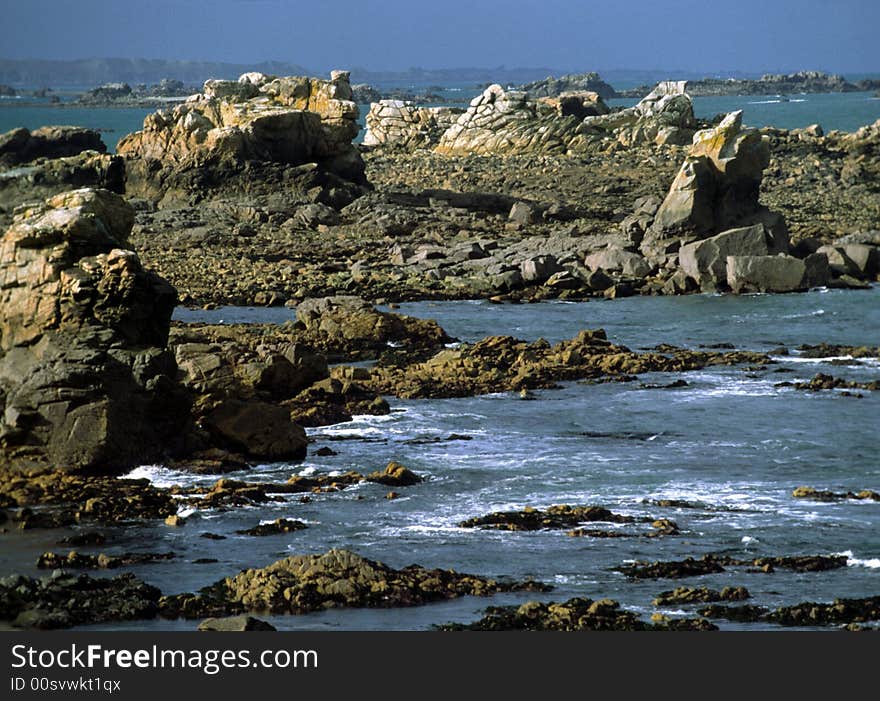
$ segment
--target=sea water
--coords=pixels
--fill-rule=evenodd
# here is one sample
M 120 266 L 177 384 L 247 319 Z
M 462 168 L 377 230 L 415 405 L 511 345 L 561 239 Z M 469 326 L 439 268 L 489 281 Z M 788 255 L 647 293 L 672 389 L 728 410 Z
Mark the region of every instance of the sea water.
M 663 342 L 693 348 L 725 343 L 772 354 L 776 362 L 763 371 L 740 367 L 716 367 L 680 374 L 646 373 L 636 382 L 589 385 L 566 381 L 559 389 L 536 391 L 534 402 L 507 392 L 460 399 L 402 400 L 388 397 L 393 413 L 382 417 L 359 416 L 346 424 L 310 429 L 310 455 L 303 463 L 272 463 L 226 476 L 253 481 L 283 482 L 293 475 L 381 469 L 395 459 L 428 478 L 423 484 L 399 489 L 400 499 L 385 500 L 388 487 L 367 483 L 300 503 L 297 495 L 283 495 L 283 501 L 246 508 L 192 511 L 184 528 L 142 523 L 106 531 L 109 551 L 177 552 L 177 560 L 130 568 L 165 592 L 191 591 L 248 567 L 262 567 L 284 556 L 345 548 L 398 568 L 412 563 L 498 577 L 533 578 L 554 585 L 554 592 L 463 599 L 420 607 L 382 610 L 336 610 L 300 616 L 268 617 L 280 629 L 425 629 L 436 623 L 475 620 L 485 606 L 536 599 L 561 601 L 574 596 L 610 597 L 647 618 L 655 610 L 650 601 L 661 592 L 679 586 L 747 586 L 756 605 L 774 606 L 880 594 L 880 503 L 857 501 L 822 503 L 792 498 L 791 491 L 800 484 L 837 491 L 880 490 L 880 392 L 861 391 L 861 399 L 836 391 L 808 392 L 775 386 L 782 381 L 805 381 L 819 371 L 863 382 L 880 379 L 877 360 L 808 359 L 794 349 L 801 343 L 880 344 L 880 286 L 867 291 L 813 291 L 805 294 L 732 296 L 710 295 L 500 306 L 478 301 L 405 303 L 396 311 L 435 319 L 462 342 L 497 333 L 556 342 L 586 328 L 605 328 L 610 340 L 638 351 Z M 620 514 L 674 519 L 683 534 L 660 538 L 573 539 L 563 531 L 497 532 L 458 528 L 460 521 L 489 512 L 556 505 L 602 505 Z M 613 569 L 632 560 L 675 560 L 714 552 L 740 557 L 845 553 L 849 564 L 843 569 L 814 573 L 748 573 L 741 569 L 681 580 L 629 580 Z M 0 571 L 39 574 L 33 565 L 40 552 L 56 549 L 57 531 L 0 536 Z M 207 312 L 178 309 L 178 320 L 280 323 L 292 317 L 291 309 L 224 309 Z M 148 477 L 158 486 L 211 484 L 217 476 L 196 476 L 157 465 L 134 469 L 130 477 Z M 236 535 L 234 531 L 281 517 L 304 520 L 307 530 L 260 538 Z M 105 625 L 109 628 L 194 628 L 194 621 L 153 621 Z M 687 499 L 695 508 L 662 508 L 649 503 L 658 499 Z M 664 385 L 678 378 L 688 383 L 678 389 L 650 389 L 642 384 Z M 693 613 L 694 607 L 659 608 L 667 614 Z M 337 456 L 313 456 L 320 446 L 331 446 Z M 220 542 L 198 537 L 206 531 L 228 536 Z M 769 626 L 718 622 L 724 628 Z M 216 558 L 217 563 L 192 564 L 198 558 Z M 446 441 L 453 433 L 471 439 Z

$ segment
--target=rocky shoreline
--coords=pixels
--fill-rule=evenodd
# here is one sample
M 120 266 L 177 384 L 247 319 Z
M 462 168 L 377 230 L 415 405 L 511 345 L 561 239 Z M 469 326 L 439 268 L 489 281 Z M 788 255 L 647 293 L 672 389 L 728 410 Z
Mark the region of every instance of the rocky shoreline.
M 405 104 L 374 103 L 368 119 L 374 146 L 355 147 L 358 112 L 347 72 L 334 70 L 329 79 L 244 74 L 238 81 L 211 81 L 184 103 L 148 116 L 142 131 L 123 137 L 114 156 L 107 156 L 97 133 L 67 127 L 14 131 L 0 137 L 0 312 L 0 523 L 21 531 L 150 523 L 185 529 L 187 506 L 228 511 L 290 498 L 347 497 L 365 483 L 410 492 L 431 490 L 431 480 L 395 461 L 384 467 L 292 476 L 279 483 L 221 478 L 209 486 L 164 488 L 120 475 L 148 462 L 203 476 L 303 460 L 311 450 L 306 428 L 339 424 L 359 415 L 389 415 L 391 400 L 462 397 L 557 388 L 562 382 L 628 382 L 648 373 L 676 374 L 719 365 L 760 373 L 777 362 L 767 353 L 731 348 L 696 350 L 666 344 L 636 351 L 610 342 L 601 328 L 553 344 L 497 335 L 462 344 L 435 322 L 378 310 L 375 301 L 485 298 L 499 304 L 550 299 L 583 300 L 706 292 L 790 292 L 818 286 L 864 288 L 880 274 L 879 123 L 852 134 L 748 129 L 737 112 L 700 124 L 682 83 L 661 83 L 633 109 L 612 111 L 595 91 L 574 90 L 538 97 L 492 85 L 460 113 L 413 109 Z M 319 555 L 297 555 L 220 580 L 196 593 L 166 594 L 129 573 L 106 579 L 67 570 L 158 566 L 174 552 L 42 552 L 38 567 L 58 571 L 39 579 L 16 574 L 0 580 L 0 618 L 20 627 L 53 628 L 154 617 L 215 618 L 266 612 L 300 614 L 336 607 L 413 606 L 465 596 L 548 590 L 546 585 L 412 565 L 398 570 L 343 549 Z M 735 616 L 786 625 L 838 625 L 877 620 L 871 601 L 734 611 L 713 604 L 703 618 L 658 618 L 649 624 L 614 600 L 571 599 L 563 604 L 528 603 L 513 609 L 491 609 L 474 629 L 715 629 L 708 619 Z M 660 513 L 634 519 L 599 505 L 558 505 L 474 516 L 459 528 L 517 532 L 557 529 L 579 539 L 655 541 L 689 532 Z M 711 554 L 679 561 L 624 563 L 618 571 L 631 579 L 695 576 L 735 569 L 816 572 L 847 566 L 845 555 L 785 555 L 747 559 Z M 171 323 L 173 309 L 179 304 L 296 306 L 296 320 L 280 325 Z M 261 540 L 309 529 L 309 523 L 281 517 L 237 532 Z M 791 499 L 877 502 L 876 493 L 798 488 Z M 664 592 L 659 599 L 700 603 L 745 599 L 741 590 Z M 803 391 L 876 391 L 876 384 L 819 375 Z M 879 349 L 821 347 L 802 351 L 876 359 Z M 100 532 L 73 546 L 104 547 Z

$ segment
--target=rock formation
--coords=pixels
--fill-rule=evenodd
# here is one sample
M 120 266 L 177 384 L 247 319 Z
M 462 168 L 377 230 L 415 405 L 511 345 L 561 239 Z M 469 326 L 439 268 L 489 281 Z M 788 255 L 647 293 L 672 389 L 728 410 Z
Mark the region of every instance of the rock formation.
M 780 250 L 787 250 L 787 233 L 781 216 L 773 214 L 759 204 L 758 197 L 763 171 L 769 163 L 770 156 L 768 142 L 755 130 L 742 127 L 742 111 L 728 114 L 717 127 L 701 131 L 696 134 L 688 154 L 657 213 L 642 245 L 643 252 L 653 253 L 665 244 L 676 246 L 681 240 L 703 238 L 735 227 L 763 223 Z
M 664 144 L 685 145 L 690 144 L 696 125 L 692 102 L 686 91 L 686 81 L 662 81 L 635 106 L 603 116 L 585 118 L 579 131 L 588 140 L 613 138 L 625 146 L 644 144 Z
M 489 87 L 472 101 L 469 107 L 442 136 L 436 149 L 437 153 L 448 155 L 459 155 L 489 153 L 565 153 L 580 121 L 573 117 L 560 117 L 552 105 L 530 100 L 526 92 L 506 91 L 498 84 Z
M 119 196 L 104 190 L 85 189 L 64 193 L 21 210 L 3 236 L 0 251 L 0 399 L 4 409 L 0 422 L 0 450 L 5 464 L 15 467 L 47 466 L 66 471 L 117 472 L 172 452 L 186 422 L 188 403 L 175 384 L 176 362 L 165 346 L 177 292 L 163 280 L 143 269 L 136 254 L 129 250 L 127 238 L 133 224 L 133 211 Z
M 87 128 L 71 126 L 45 126 L 32 132 L 25 128 L 18 128 L 0 135 L 0 168 L 14 166 L 33 161 L 39 158 L 57 158 L 75 155 L 87 150 L 103 153 L 107 151 L 99 133 Z
M 464 110 L 447 107 L 418 107 L 409 102 L 398 100 L 382 100 L 372 103 L 366 118 L 366 132 L 363 143 L 367 146 L 385 145 L 389 146 L 394 145 L 409 149 L 424 147 L 432 147 L 438 143 L 443 133 L 456 121 Z
M 588 91 L 596 93 L 603 99 L 613 98 L 617 96 L 615 89 L 603 80 L 597 72 L 589 72 L 581 74 L 567 74 L 556 78 L 549 76 L 545 79 L 531 82 L 521 86 L 517 89 L 526 92 L 535 97 L 556 97 L 564 93 L 574 91 Z
M 246 73 L 237 80 L 208 80 L 202 93 L 191 96 L 184 104 L 146 116 L 143 130 L 124 137 L 117 146 L 118 153 L 126 158 L 130 186 L 137 193 L 160 199 L 167 189 L 179 188 L 192 191 L 207 190 L 229 185 L 225 181 L 244 170 L 247 164 L 275 164 L 289 167 L 316 164 L 319 170 L 353 182 L 364 183 L 364 165 L 351 140 L 359 133 L 357 104 L 353 102 L 348 71 L 333 71 L 330 81 L 306 77 L 274 77 L 256 73 Z

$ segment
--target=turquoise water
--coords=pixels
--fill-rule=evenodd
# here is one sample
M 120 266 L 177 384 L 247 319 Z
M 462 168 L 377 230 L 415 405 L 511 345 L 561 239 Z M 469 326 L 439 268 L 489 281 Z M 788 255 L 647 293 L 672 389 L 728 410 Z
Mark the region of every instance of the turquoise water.
M 745 124 L 756 127 L 769 126 L 787 129 L 802 128 L 818 122 L 826 131 L 837 130 L 850 132 L 880 119 L 880 98 L 874 97 L 873 93 L 858 92 L 854 93 L 796 94 L 785 96 L 739 96 L 693 97 L 695 114 L 698 118 L 709 119 L 720 113 L 743 110 Z M 609 99 L 611 105 L 630 106 L 638 103 L 637 99 Z
M 31 106 L 16 106 L 12 100 L 0 100 L 0 134 L 17 127 L 24 127 L 32 130 L 45 125 L 69 125 L 85 127 L 101 131 L 103 140 L 110 152 L 115 152 L 116 143 L 125 135 L 141 129 L 145 117 L 156 110 L 149 108 L 98 108 Z
M 401 489 L 401 499 L 385 500 L 386 487 L 366 484 L 335 494 L 316 494 L 304 505 L 295 497 L 247 509 L 196 511 L 184 529 L 146 523 L 107 531 L 109 551 L 177 551 L 177 561 L 132 568 L 139 576 L 169 592 L 192 590 L 247 567 L 264 566 L 285 555 L 347 548 L 397 567 L 415 563 L 495 576 L 532 577 L 555 585 L 555 592 L 463 600 L 409 609 L 335 611 L 270 619 L 280 630 L 423 629 L 437 622 L 475 620 L 483 607 L 528 599 L 563 600 L 573 596 L 611 597 L 648 618 L 655 610 L 650 601 L 662 591 L 679 586 L 747 586 L 755 604 L 770 606 L 880 594 L 880 504 L 871 502 L 819 503 L 791 498 L 791 490 L 800 484 L 838 491 L 880 488 L 877 440 L 880 392 L 865 392 L 861 399 L 830 392 L 811 393 L 773 386 L 783 380 L 801 380 L 822 372 L 864 381 L 880 379 L 877 361 L 850 364 L 803 358 L 793 351 L 762 373 L 739 367 L 718 367 L 682 374 L 644 374 L 641 382 L 663 385 L 682 377 L 688 384 L 680 389 L 648 389 L 639 382 L 590 385 L 567 383 L 560 389 L 535 392 L 536 401 L 521 401 L 515 392 L 446 400 L 389 400 L 393 413 L 310 430 L 311 450 L 331 445 L 337 456 L 307 458 L 303 464 L 270 463 L 230 478 L 279 482 L 295 474 L 349 470 L 372 471 L 395 459 L 429 478 L 424 484 Z M 496 306 L 482 301 L 402 304 L 400 312 L 435 318 L 453 335 L 469 342 L 493 333 L 556 341 L 585 328 L 605 327 L 610 339 L 636 349 L 666 342 L 694 347 L 723 343 L 765 351 L 805 343 L 880 344 L 880 285 L 869 291 L 815 291 L 798 295 L 710 296 L 635 298 L 605 302 Z M 569 537 L 562 531 L 515 533 L 460 529 L 457 522 L 486 512 L 561 504 L 601 504 L 621 514 L 672 518 L 683 531 L 679 537 L 598 539 Z M 848 553 L 848 567 L 823 573 L 750 573 L 740 570 L 682 580 L 630 581 L 611 569 L 629 560 L 672 560 L 711 552 L 738 556 Z M 0 537 L 0 572 L 38 573 L 33 566 L 39 552 L 53 549 L 59 533 L 33 531 Z M 291 310 L 228 308 L 203 312 L 178 309 L 180 320 L 281 322 L 291 317 Z M 303 519 L 310 527 L 297 533 L 261 538 L 238 536 L 234 531 L 280 517 Z M 133 472 L 160 485 L 210 483 L 217 477 L 201 477 L 149 465 Z M 151 621 L 105 627 L 194 629 L 191 621 Z M 695 501 L 699 508 L 659 508 L 643 501 L 662 498 Z M 204 530 L 228 536 L 215 542 L 198 537 Z M 673 615 L 694 611 L 692 606 L 662 610 Z M 214 564 L 188 564 L 198 558 L 217 558 Z M 454 433 L 472 440 L 441 440 Z M 725 629 L 744 626 L 720 622 Z

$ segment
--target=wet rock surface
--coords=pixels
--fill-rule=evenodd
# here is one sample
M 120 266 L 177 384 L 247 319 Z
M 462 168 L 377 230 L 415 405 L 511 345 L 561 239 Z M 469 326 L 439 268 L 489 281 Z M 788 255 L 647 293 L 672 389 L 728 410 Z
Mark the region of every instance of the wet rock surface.
M 703 587 L 696 588 L 680 587 L 673 590 L 665 591 L 658 595 L 653 602 L 655 606 L 701 603 L 709 603 L 719 601 L 740 601 L 750 598 L 750 594 L 745 587 L 726 587 L 719 591 Z
M 202 591 L 201 595 L 178 595 L 163 598 L 163 615 L 180 615 L 187 617 L 205 608 L 218 608 L 229 611 L 245 611 L 300 614 L 335 607 L 372 607 L 411 606 L 468 595 L 485 596 L 504 591 L 545 591 L 547 586 L 535 582 L 509 583 L 448 570 L 426 569 L 416 565 L 397 570 L 345 550 L 330 550 L 326 554 L 294 556 L 260 569 L 245 570 L 234 577 L 229 577 Z
M 559 381 L 629 375 L 653 371 L 676 372 L 696 369 L 712 365 L 733 365 L 741 363 L 765 364 L 771 361 L 765 354 L 738 351 L 720 352 L 696 351 L 666 347 L 664 352 L 635 353 L 623 346 L 616 346 L 608 341 L 604 330 L 584 330 L 575 338 L 552 346 L 543 339 L 530 343 L 507 336 L 488 337 L 476 343 L 442 351 L 425 361 L 408 364 L 389 359 L 372 368 L 369 386 L 379 393 L 409 398 L 470 396 L 502 391 L 514 391 L 555 387 Z
M 819 373 L 807 382 L 788 382 L 778 383 L 774 386 L 781 387 L 790 387 L 794 389 L 814 392 L 838 389 L 847 390 L 858 389 L 872 391 L 880 390 L 880 381 L 860 382 L 847 380 L 822 373 Z
M 298 520 L 280 518 L 268 523 L 263 523 L 251 528 L 237 531 L 237 534 L 253 536 L 267 536 L 294 532 L 307 528 L 306 524 Z
M 542 510 L 528 507 L 522 511 L 498 512 L 466 520 L 458 524 L 461 528 L 475 528 L 517 531 L 532 531 L 544 529 L 564 529 L 573 527 L 585 522 L 597 522 L 630 523 L 634 521 L 633 517 L 616 514 L 601 506 L 580 506 L 558 505 Z
M 653 623 L 645 623 L 634 613 L 621 608 L 618 602 L 608 599 L 594 600 L 583 598 L 575 598 L 561 603 L 545 603 L 533 601 L 517 606 L 488 608 L 484 617 L 471 624 L 449 624 L 439 627 L 444 630 L 457 631 L 467 630 L 486 631 L 521 630 L 544 631 L 616 631 L 679 630 L 700 630 L 707 631 L 718 630 L 715 625 L 704 619 L 663 619 Z
M 154 487 L 146 480 L 71 475 L 52 471 L 24 476 L 4 473 L 0 479 L 0 498 L 7 506 L 20 507 L 19 511 L 13 514 L 12 519 L 19 529 L 50 528 L 77 523 L 121 523 L 141 519 L 163 519 L 177 512 L 177 504 L 168 492 Z
M 761 557 L 750 560 L 712 554 L 708 554 L 697 558 L 689 557 L 680 561 L 645 563 L 634 563 L 615 568 L 629 578 L 639 579 L 680 578 L 725 572 L 725 567 L 748 567 L 759 572 L 771 573 L 777 569 L 786 569 L 798 572 L 819 572 L 847 567 L 847 557 L 842 555 L 782 556 Z
M 880 596 L 851 599 L 836 599 L 831 603 L 823 603 L 807 602 L 775 609 L 757 606 L 731 606 L 713 605 L 699 610 L 700 615 L 710 618 L 723 619 L 745 622 L 767 621 L 784 626 L 811 626 L 848 625 L 880 620 Z
M 0 579 L 0 619 L 10 621 L 15 628 L 57 629 L 86 624 L 154 618 L 159 610 L 160 591 L 129 574 L 122 574 L 110 579 L 94 578 L 87 575 L 72 575 L 54 574 L 40 579 L 14 575 Z
M 253 617 L 244 615 L 218 618 L 209 618 L 201 622 L 198 627 L 198 631 L 223 632 L 273 631 L 278 630 L 269 623 Z
M 43 553 L 37 561 L 37 568 L 42 569 L 116 569 L 129 566 L 170 560 L 175 557 L 175 553 L 127 553 L 116 555 L 111 555 L 103 553 L 96 555 L 80 553 L 76 551 L 71 551 L 65 555 L 52 552 Z
M 841 493 L 828 490 L 822 490 L 807 486 L 801 486 L 796 488 L 792 492 L 792 497 L 797 498 L 806 499 L 811 501 L 830 502 L 849 500 L 857 500 L 880 501 L 880 493 L 875 491 L 866 489 L 855 492 L 850 491 Z

